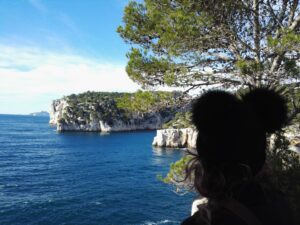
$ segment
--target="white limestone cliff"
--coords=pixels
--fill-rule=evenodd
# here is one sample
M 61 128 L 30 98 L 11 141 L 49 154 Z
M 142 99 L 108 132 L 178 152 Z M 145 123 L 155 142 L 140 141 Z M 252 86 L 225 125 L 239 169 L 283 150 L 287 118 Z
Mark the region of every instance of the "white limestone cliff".
M 176 129 L 170 128 L 172 129 L 165 129 L 157 130 L 157 134 L 154 138 L 152 145 L 156 147 L 160 147 L 181 148 L 196 148 L 197 132 L 195 129 L 191 128 L 186 128 Z M 285 131 L 285 135 L 290 143 L 289 149 L 294 151 L 300 153 L 300 142 L 299 129 L 294 127 L 288 127 Z M 272 139 L 274 139 L 274 137 L 272 134 L 271 139 L 271 146 L 273 143 Z
M 154 138 L 152 145 L 158 147 L 162 147 L 183 148 L 196 148 L 197 131 L 195 129 L 191 128 L 182 128 L 180 129 L 167 129 L 157 130 L 157 134 Z
M 63 113 L 65 113 L 65 110 L 68 105 L 66 101 L 67 100 L 62 99 L 58 99 L 53 101 L 50 107 L 50 119 L 49 124 L 53 126 L 57 125 L 59 121 L 62 117 Z

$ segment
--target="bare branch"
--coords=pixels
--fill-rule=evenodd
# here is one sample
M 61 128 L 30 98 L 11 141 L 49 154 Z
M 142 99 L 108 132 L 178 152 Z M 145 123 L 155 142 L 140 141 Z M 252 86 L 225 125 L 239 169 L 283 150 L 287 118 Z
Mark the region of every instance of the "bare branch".
M 288 2 L 288 0 L 283 0 L 283 4 L 281 8 L 282 8 L 280 14 L 279 12 L 279 17 L 278 18 L 281 25 L 282 23 L 283 22 L 286 11 L 287 6 Z
M 282 28 L 283 27 L 282 22 L 277 16 L 273 9 L 273 8 L 269 0 L 267 2 L 267 3 L 269 10 L 273 18 L 273 20 L 274 18 L 276 22 L 278 26 L 279 25 L 277 28 L 278 30 L 278 28 Z
M 289 27 L 290 30 L 294 30 L 299 26 L 300 20 L 300 14 L 298 14 L 295 19 Z
M 294 0 L 292 6 L 291 5 L 291 10 L 289 16 L 288 25 L 290 26 L 292 24 L 295 14 L 295 12 L 297 8 L 299 1 L 300 0 Z
M 219 82 L 213 82 L 215 83 L 209 82 L 203 82 L 205 83 L 191 84 L 187 85 L 191 87 L 189 88 L 182 93 L 185 94 L 186 94 L 192 90 L 198 88 L 202 86 L 207 86 L 212 85 L 219 84 Z
M 253 34 L 255 49 L 256 57 L 256 62 L 260 62 L 260 30 L 259 13 L 259 0 L 254 0 L 253 3 L 254 19 Z

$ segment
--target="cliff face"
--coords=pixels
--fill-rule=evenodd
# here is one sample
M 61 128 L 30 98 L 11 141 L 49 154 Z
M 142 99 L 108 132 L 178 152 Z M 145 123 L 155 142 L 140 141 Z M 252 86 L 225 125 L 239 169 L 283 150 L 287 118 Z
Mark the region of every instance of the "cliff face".
M 50 119 L 49 124 L 53 126 L 58 125 L 60 120 L 61 118 L 62 120 L 62 116 L 66 111 L 66 109 L 68 105 L 66 101 L 67 100 L 61 99 L 57 100 L 54 100 L 51 105 L 50 108 Z
M 50 110 L 50 124 L 56 126 L 58 131 L 95 131 L 99 132 L 122 131 L 156 129 L 160 129 L 165 122 L 167 122 L 173 118 L 176 110 L 167 108 L 160 111 L 152 111 L 144 113 L 138 112 L 130 112 L 130 113 L 118 108 L 115 100 L 110 96 L 98 96 L 97 98 L 89 99 L 84 98 L 79 101 L 76 95 L 69 97 L 65 97 L 61 99 L 53 101 Z
M 144 130 L 148 130 L 161 129 L 162 125 L 167 118 L 162 116 L 158 113 L 159 114 L 149 114 L 146 119 L 143 115 L 134 119 L 130 119 L 129 121 L 125 121 L 116 118 L 112 120 L 108 121 L 103 120 L 99 119 L 94 119 L 90 121 L 86 121 L 83 119 L 79 118 L 79 122 L 61 122 L 51 123 L 57 125 L 57 130 L 60 131 L 99 131 L 103 132 L 120 131 Z M 58 112 L 54 115 L 58 115 L 55 118 L 59 120 L 62 113 Z
M 157 134 L 153 141 L 152 145 L 158 147 L 162 147 L 183 148 L 196 148 L 197 131 L 195 129 L 191 128 L 182 128 L 180 129 L 169 129 L 157 130 Z

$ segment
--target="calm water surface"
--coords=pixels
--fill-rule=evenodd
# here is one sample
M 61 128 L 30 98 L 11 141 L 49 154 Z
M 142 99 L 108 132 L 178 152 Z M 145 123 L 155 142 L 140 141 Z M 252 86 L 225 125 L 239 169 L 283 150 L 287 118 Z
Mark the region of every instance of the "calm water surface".
M 48 127 L 48 118 L 23 116 L 0 115 L 0 225 L 41 225 L 68 224 L 133 225 L 178 224 L 189 215 L 193 195 L 178 196 L 173 192 L 172 188 L 155 179 L 157 174 L 166 174 L 170 163 L 182 157 L 183 151 L 160 151 L 153 149 L 151 145 L 155 132 L 124 132 L 101 135 L 97 133 L 57 133 L 54 128 Z

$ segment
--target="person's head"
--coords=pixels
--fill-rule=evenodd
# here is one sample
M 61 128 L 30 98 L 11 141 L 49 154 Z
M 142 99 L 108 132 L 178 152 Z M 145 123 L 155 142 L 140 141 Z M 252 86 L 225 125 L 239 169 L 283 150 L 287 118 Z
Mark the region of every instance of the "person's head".
M 281 129 L 285 122 L 287 117 L 287 107 L 284 98 L 279 95 L 276 91 L 265 88 L 260 88 L 248 92 L 239 98 L 232 94 L 224 91 L 209 91 L 204 94 L 194 102 L 192 112 L 192 120 L 198 131 L 197 142 L 197 152 L 196 165 L 193 170 L 195 176 L 194 181 L 195 188 L 204 196 L 209 197 L 215 197 L 226 194 L 241 183 L 246 179 L 259 173 L 265 163 L 266 153 L 266 134 Z

